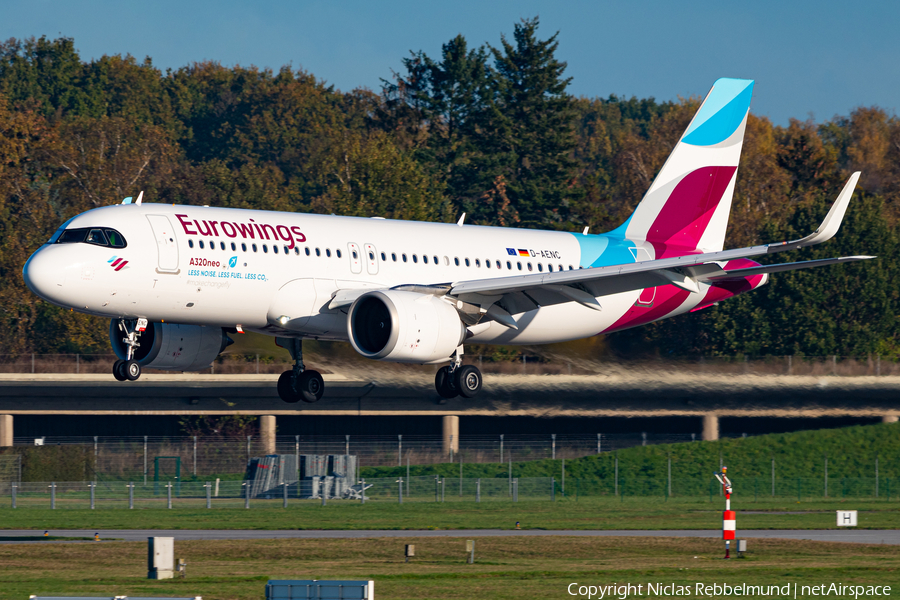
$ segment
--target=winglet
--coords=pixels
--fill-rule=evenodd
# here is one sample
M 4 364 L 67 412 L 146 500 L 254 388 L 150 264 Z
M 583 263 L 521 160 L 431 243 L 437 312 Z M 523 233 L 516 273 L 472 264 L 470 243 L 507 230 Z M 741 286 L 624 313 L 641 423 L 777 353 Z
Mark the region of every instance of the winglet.
M 136 205 L 142 205 L 143 191 L 141 190 L 137 199 L 135 202 Z
M 803 238 L 778 245 L 773 245 L 769 251 L 783 251 L 822 243 L 831 239 L 839 229 L 845 214 L 861 173 L 857 171 L 852 174 L 820 226 L 814 233 Z
M 462 227 L 465 221 L 466 215 L 466 214 L 467 213 L 463 212 L 457 223 L 458 226 Z

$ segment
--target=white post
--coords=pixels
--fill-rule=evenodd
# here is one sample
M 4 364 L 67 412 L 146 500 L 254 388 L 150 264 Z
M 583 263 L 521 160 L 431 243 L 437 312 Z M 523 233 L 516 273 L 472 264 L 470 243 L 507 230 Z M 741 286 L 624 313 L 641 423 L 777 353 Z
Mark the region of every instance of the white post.
M 148 436 L 144 435 L 143 456 L 143 465 L 144 485 L 147 485 L 148 471 L 148 455 L 147 457 L 148 449 L 147 447 L 148 443 Z
M 774 497 L 775 495 L 775 461 L 774 456 L 771 460 L 771 496 Z
M 551 459 L 555 460 L 556 437 L 556 434 L 551 434 Z
M 601 454 L 601 443 L 602 437 L 601 439 L 602 434 L 598 433 L 597 436 L 597 455 Z
M 398 466 L 402 466 L 402 435 L 398 435 Z
M 196 476 L 197 474 L 197 436 L 193 436 L 193 475 Z
M 671 459 L 671 455 L 668 458 L 668 497 L 672 497 L 672 474 Z
M 502 465 L 503 461 L 503 450 L 504 438 L 504 434 L 500 434 L 500 457 L 499 461 Z
M 349 449 L 350 443 L 350 435 L 345 435 L 345 455 L 349 455 L 350 453 Z

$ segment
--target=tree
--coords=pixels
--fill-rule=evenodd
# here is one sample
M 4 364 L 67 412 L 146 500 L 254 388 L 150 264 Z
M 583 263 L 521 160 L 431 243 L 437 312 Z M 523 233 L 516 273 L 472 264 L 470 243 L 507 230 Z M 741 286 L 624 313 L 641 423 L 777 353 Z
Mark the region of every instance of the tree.
M 555 58 L 558 32 L 545 41 L 537 38 L 538 18 L 524 20 L 514 27 L 514 43 L 501 36 L 501 48 L 490 47 L 494 60 L 496 99 L 489 107 L 482 137 L 484 149 L 482 170 L 495 176 L 502 175 L 506 182 L 506 190 L 512 205 L 519 213 L 522 225 L 534 227 L 555 226 L 567 220 L 571 201 L 579 197 L 580 191 L 573 186 L 576 164 L 572 155 L 576 147 L 573 102 L 566 90 L 571 78 L 562 78 L 567 64 Z M 466 207 L 476 217 L 490 222 L 492 215 L 476 202 Z

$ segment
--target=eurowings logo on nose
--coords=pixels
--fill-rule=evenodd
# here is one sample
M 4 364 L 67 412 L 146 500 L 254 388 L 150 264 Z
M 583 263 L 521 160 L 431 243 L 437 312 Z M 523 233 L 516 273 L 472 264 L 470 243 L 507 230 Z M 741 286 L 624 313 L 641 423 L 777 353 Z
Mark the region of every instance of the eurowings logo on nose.
M 126 267 L 129 261 L 124 259 L 114 256 L 107 261 L 110 265 L 115 271 L 119 271 Z

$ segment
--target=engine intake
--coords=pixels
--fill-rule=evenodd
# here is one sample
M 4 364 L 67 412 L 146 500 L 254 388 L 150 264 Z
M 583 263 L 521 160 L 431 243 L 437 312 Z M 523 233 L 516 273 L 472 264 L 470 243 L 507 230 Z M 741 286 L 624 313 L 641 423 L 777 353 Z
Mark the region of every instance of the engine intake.
M 355 350 L 365 357 L 374 359 L 422 364 L 445 362 L 465 338 L 466 329 L 453 306 L 433 295 L 402 291 L 387 290 L 369 292 L 356 299 L 348 312 L 348 326 L 349 338 Z
M 197 371 L 209 368 L 212 362 L 232 341 L 220 327 L 158 323 L 150 323 L 139 339 L 140 346 L 135 350 L 134 358 L 142 367 L 171 370 L 190 371 Z M 112 319 L 110 326 L 110 337 L 113 350 L 118 358 L 124 360 L 126 356 L 126 347 L 122 340 L 124 334 L 118 329 L 118 320 Z

